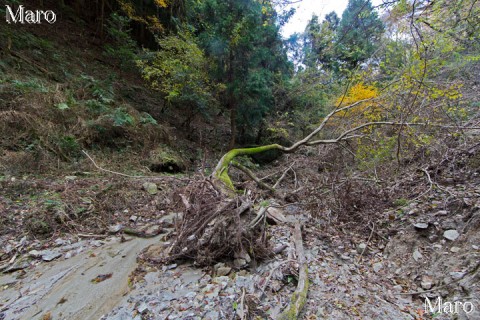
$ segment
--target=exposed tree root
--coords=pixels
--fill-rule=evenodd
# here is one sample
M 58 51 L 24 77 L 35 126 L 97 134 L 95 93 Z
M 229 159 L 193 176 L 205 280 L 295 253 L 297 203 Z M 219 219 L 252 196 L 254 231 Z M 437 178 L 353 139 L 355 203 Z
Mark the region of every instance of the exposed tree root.
M 258 224 L 251 228 L 250 223 L 255 217 L 251 201 L 244 197 L 239 196 L 232 198 L 219 191 L 209 180 L 194 182 L 177 195 L 181 199 L 177 202 L 182 206 L 183 216 L 181 221 L 176 228 L 176 237 L 167 252 L 166 263 L 178 259 L 192 259 L 199 265 L 209 265 L 223 259 L 241 258 L 247 262 L 252 258 L 259 259 L 265 258 L 273 252 L 269 249 L 263 224 Z

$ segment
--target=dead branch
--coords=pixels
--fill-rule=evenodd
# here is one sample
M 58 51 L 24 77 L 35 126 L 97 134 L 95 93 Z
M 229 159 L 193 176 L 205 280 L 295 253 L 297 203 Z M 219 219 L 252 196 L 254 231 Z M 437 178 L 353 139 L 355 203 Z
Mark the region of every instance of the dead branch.
M 183 180 L 188 181 L 191 179 L 187 178 L 182 178 L 170 176 L 154 176 L 130 175 L 123 173 L 114 171 L 100 167 L 90 155 L 84 150 L 82 150 L 82 153 L 86 155 L 86 156 L 99 171 L 107 172 L 108 173 L 125 177 L 139 179 L 151 179 L 172 180 Z
M 376 122 L 369 122 L 350 129 L 345 131 L 336 138 L 334 139 L 317 140 L 313 141 L 307 141 L 305 144 L 310 146 L 322 144 L 330 144 L 337 143 L 341 141 L 349 140 L 358 137 L 356 136 L 350 136 L 349 134 L 368 127 L 379 126 L 384 126 L 388 125 L 393 126 L 410 126 L 433 127 L 437 127 L 447 129 L 454 129 L 473 130 L 480 129 L 480 127 L 458 126 L 445 125 L 432 123 L 415 123 L 403 122 L 381 121 Z
M 283 180 L 286 176 L 287 174 L 292 168 L 295 163 L 291 163 L 293 164 L 291 165 L 285 170 L 281 176 L 276 182 L 273 187 L 273 188 L 277 188 L 279 185 Z
M 131 178 L 148 178 L 145 176 L 134 176 L 118 172 L 106 169 L 103 168 L 99 166 L 91 156 L 84 150 L 82 150 L 82 154 L 83 152 L 87 157 L 98 170 L 113 174 Z
M 234 167 L 240 170 L 246 174 L 253 180 L 261 187 L 270 191 L 274 193 L 275 192 L 275 188 L 268 185 L 260 180 L 251 170 L 239 163 L 235 161 L 233 161 L 232 164 Z
M 261 220 L 265 218 L 266 212 L 269 207 L 270 206 L 264 206 L 266 207 L 262 207 L 258 212 L 255 218 L 251 222 L 248 227 L 249 229 L 253 229 Z
M 260 223 L 265 213 L 255 214 L 252 207 L 252 202 L 247 198 L 242 196 L 230 197 L 216 190 L 214 186 L 203 180 L 202 182 L 194 182 L 177 193 L 178 201 L 177 200 L 178 209 L 184 212 L 181 222 L 176 225 L 176 234 L 171 244 L 158 260 L 159 262 L 166 263 L 179 259 L 193 259 L 199 265 L 209 265 L 227 257 L 231 258 L 240 252 L 245 251 L 246 258 L 240 257 L 248 263 L 252 257 L 258 260 L 272 256 L 272 252 L 265 236 L 265 225 Z M 248 248 L 248 254 L 244 249 Z
M 273 275 L 277 269 L 287 263 L 291 262 L 295 262 L 295 260 L 286 260 L 279 263 L 279 264 L 271 269 L 262 287 L 260 288 L 262 296 L 260 296 L 261 298 L 264 294 L 265 296 L 265 291 Z M 287 245 L 284 246 L 287 247 Z
M 305 304 L 307 296 L 309 283 L 308 282 L 308 268 L 305 257 L 303 246 L 303 242 L 301 232 L 301 227 L 299 222 L 296 222 L 293 235 L 299 268 L 299 274 L 297 287 L 293 294 L 292 294 L 290 302 L 286 309 L 279 315 L 278 319 L 283 320 L 292 320 L 297 319 Z
M 302 146 L 310 146 L 322 144 L 335 144 L 340 142 L 358 138 L 358 134 L 353 134 L 358 131 L 365 128 L 377 126 L 400 126 L 400 128 L 407 126 L 436 127 L 449 129 L 480 129 L 480 127 L 463 126 L 438 124 L 434 123 L 411 123 L 402 121 L 398 122 L 392 121 L 386 121 L 368 122 L 347 130 L 342 133 L 334 139 L 329 139 L 311 140 L 320 132 L 321 132 L 330 119 L 337 113 L 353 108 L 362 103 L 374 100 L 374 98 L 357 101 L 347 106 L 335 109 L 326 116 L 317 128 L 304 138 L 298 141 L 289 147 L 287 147 L 277 144 L 273 144 L 256 147 L 233 149 L 223 155 L 217 164 L 211 176 L 217 181 L 220 181 L 223 186 L 223 193 L 232 195 L 235 188 L 228 174 L 229 167 L 235 157 L 243 155 L 250 155 L 273 150 L 279 150 L 285 153 L 292 153 Z
M 365 247 L 360 254 L 359 258 L 357 260 L 357 264 L 361 262 L 363 254 L 364 254 L 368 247 L 370 243 L 372 237 L 374 233 L 375 228 L 375 224 L 373 223 L 371 224 L 374 226 L 372 226 L 370 235 L 368 239 Z

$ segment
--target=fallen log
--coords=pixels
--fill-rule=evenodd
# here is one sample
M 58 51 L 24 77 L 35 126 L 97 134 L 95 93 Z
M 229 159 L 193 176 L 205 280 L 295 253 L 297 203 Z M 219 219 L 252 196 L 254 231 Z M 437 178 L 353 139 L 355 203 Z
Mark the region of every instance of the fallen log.
M 309 283 L 308 282 L 308 268 L 305 257 L 303 246 L 300 223 L 296 221 L 293 236 L 299 269 L 299 274 L 297 287 L 291 297 L 290 302 L 286 309 L 281 313 L 277 319 L 282 320 L 294 320 L 298 319 L 300 313 L 305 305 L 307 296 Z

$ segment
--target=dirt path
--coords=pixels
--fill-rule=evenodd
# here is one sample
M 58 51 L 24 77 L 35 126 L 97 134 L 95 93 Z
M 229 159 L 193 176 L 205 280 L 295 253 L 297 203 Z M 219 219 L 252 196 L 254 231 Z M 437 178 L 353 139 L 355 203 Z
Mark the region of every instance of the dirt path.
M 122 298 L 128 290 L 128 277 L 137 265 L 136 259 L 141 250 L 150 245 L 159 242 L 160 237 L 145 239 L 136 238 L 123 243 L 115 238 L 103 246 L 89 250 L 69 259 L 52 263 L 43 263 L 27 271 L 24 278 L 19 279 L 12 275 L 1 275 L 0 284 L 3 288 L 7 284 L 16 283 L 2 292 L 2 299 L 5 319 L 40 319 L 46 314 L 50 312 L 52 319 L 98 319 L 111 310 Z M 112 277 L 98 283 L 92 282 L 97 276 L 112 273 Z

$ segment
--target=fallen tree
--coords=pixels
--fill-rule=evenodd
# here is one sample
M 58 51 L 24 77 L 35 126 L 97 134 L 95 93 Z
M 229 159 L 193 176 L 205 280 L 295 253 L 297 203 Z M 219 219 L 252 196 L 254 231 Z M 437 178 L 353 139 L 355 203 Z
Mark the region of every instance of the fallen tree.
M 228 173 L 229 168 L 232 164 L 243 171 L 248 175 L 262 187 L 269 189 L 273 191 L 274 188 L 261 183 L 258 178 L 255 177 L 252 172 L 243 168 L 233 161 L 239 156 L 256 154 L 272 150 L 278 150 L 284 153 L 292 153 L 304 146 L 312 146 L 324 144 L 336 144 L 340 142 L 363 137 L 363 135 L 354 134 L 359 131 L 371 127 L 388 126 L 409 127 L 435 127 L 447 129 L 456 129 L 460 130 L 475 129 L 480 129 L 480 127 L 476 127 L 419 122 L 387 121 L 377 121 L 367 122 L 353 127 L 344 131 L 335 138 L 313 140 L 325 127 L 331 118 L 337 114 L 353 108 L 365 102 L 375 100 L 375 98 L 371 98 L 358 101 L 347 106 L 336 108 L 325 117 L 318 127 L 305 137 L 289 147 L 286 147 L 279 144 L 272 144 L 258 147 L 233 149 L 226 153 L 218 162 L 212 174 L 212 178 L 215 184 L 220 182 L 219 186 L 225 193 L 230 194 L 235 190 L 233 183 Z
M 316 139 L 316 137 L 336 114 L 346 111 L 366 102 L 372 101 L 377 98 L 372 98 L 357 101 L 347 106 L 336 108 L 325 117 L 315 130 L 289 147 L 278 144 L 273 144 L 256 147 L 232 149 L 221 157 L 210 177 L 203 181 L 196 181 L 184 190 L 179 191 L 181 208 L 177 208 L 185 213 L 181 222 L 177 227 L 176 238 L 168 250 L 168 261 L 185 258 L 193 258 L 197 263 L 207 265 L 227 257 L 234 257 L 248 262 L 251 257 L 265 257 L 269 256 L 268 244 L 265 237 L 265 219 L 267 212 L 265 205 L 256 206 L 253 200 L 237 194 L 232 180 L 229 175 L 229 168 L 233 166 L 244 172 L 261 187 L 275 193 L 278 182 L 273 186 L 268 185 L 255 176 L 253 172 L 235 161 L 236 157 L 255 154 L 273 150 L 279 150 L 285 153 L 291 153 L 303 146 L 311 146 L 325 144 L 337 144 L 345 141 L 363 137 L 370 133 L 357 134 L 363 129 L 382 126 L 414 127 L 455 129 L 459 130 L 472 129 L 479 129 L 479 127 L 470 127 L 423 122 L 383 121 L 366 122 L 344 130 L 334 138 L 326 139 Z
M 225 259 L 234 259 L 234 267 L 238 269 L 248 266 L 250 260 L 271 257 L 274 253 L 269 244 L 266 234 L 266 220 L 268 213 L 268 204 L 255 205 L 255 200 L 245 195 L 238 195 L 233 182 L 229 175 L 231 165 L 242 171 L 261 187 L 270 191 L 275 195 L 278 182 L 270 186 L 257 177 L 254 172 L 237 162 L 235 158 L 240 156 L 257 154 L 271 150 L 278 150 L 284 153 L 293 153 L 303 146 L 311 146 L 325 144 L 338 144 L 344 141 L 365 137 L 370 134 L 372 130 L 362 130 L 374 127 L 388 126 L 397 127 L 401 130 L 412 127 L 455 129 L 460 130 L 480 128 L 435 123 L 398 121 L 372 121 L 350 126 L 329 140 L 316 138 L 335 115 L 353 108 L 365 102 L 376 99 L 372 98 L 358 101 L 345 107 L 338 107 L 331 111 L 310 134 L 288 147 L 276 143 L 257 147 L 232 149 L 221 157 L 210 177 L 202 181 L 194 181 L 191 185 L 177 193 L 178 202 L 182 207 L 183 217 L 177 225 L 176 235 L 166 252 L 165 261 L 171 262 L 178 259 L 192 259 L 199 265 L 210 265 Z M 296 223 L 292 232 L 298 261 L 298 285 L 288 305 L 280 316 L 281 319 L 297 319 L 305 303 L 308 291 L 308 270 L 303 251 L 303 244 L 300 225 Z M 279 181 L 285 177 L 285 171 Z
M 309 284 L 308 279 L 308 266 L 306 262 L 305 255 L 303 247 L 303 242 L 301 232 L 301 225 L 297 222 L 294 227 L 293 236 L 293 241 L 295 245 L 295 251 L 296 249 L 298 267 L 299 271 L 297 288 L 294 292 L 291 297 L 290 302 L 283 312 L 279 315 L 278 320 L 294 320 L 298 318 L 306 302 Z

